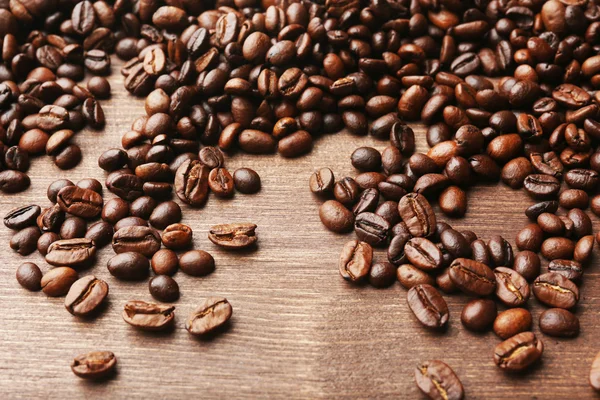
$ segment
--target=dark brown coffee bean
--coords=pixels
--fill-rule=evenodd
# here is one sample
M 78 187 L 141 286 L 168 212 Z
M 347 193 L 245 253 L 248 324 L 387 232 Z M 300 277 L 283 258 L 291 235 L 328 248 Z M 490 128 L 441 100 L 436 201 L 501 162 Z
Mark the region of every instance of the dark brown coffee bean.
M 160 249 L 161 243 L 160 236 L 154 229 L 144 226 L 128 226 L 117 230 L 113 236 L 112 245 L 114 251 L 118 254 L 128 252 L 134 252 L 142 254 L 146 257 L 150 257 Z
M 524 157 L 518 157 L 507 162 L 502 169 L 501 174 L 501 178 L 504 183 L 514 189 L 522 188 L 525 178 L 534 172 L 531 162 Z
M 380 245 L 386 242 L 390 227 L 388 222 L 382 217 L 370 212 L 363 212 L 356 217 L 354 223 L 355 232 L 358 238 L 374 246 Z
M 213 257 L 207 252 L 200 250 L 191 250 L 181 255 L 179 262 L 180 269 L 185 273 L 192 276 L 204 276 L 209 274 L 215 270 L 215 263 Z
M 560 308 L 552 308 L 544 311 L 539 318 L 539 323 L 540 329 L 544 334 L 555 337 L 574 337 L 579 334 L 580 328 L 579 319 L 575 315 L 568 311 Z
M 561 192 L 559 196 L 559 202 L 560 206 L 567 209 L 571 209 L 576 208 L 583 209 L 587 208 L 589 202 L 589 198 L 588 194 L 584 191 L 579 189 L 568 189 Z
M 312 174 L 309 180 L 309 185 L 310 189 L 313 193 L 321 195 L 329 193 L 333 190 L 335 179 L 333 172 L 328 168 L 321 168 Z M 235 173 L 234 178 L 235 180 Z
M 188 160 L 179 167 L 175 176 L 175 191 L 178 197 L 184 202 L 194 207 L 199 207 L 205 204 L 208 194 L 208 182 L 209 168 L 197 160 Z
M 175 307 L 140 301 L 128 301 L 125 305 L 122 315 L 125 322 L 139 329 L 151 331 L 155 331 L 166 330 L 172 326 L 174 319 L 174 311 Z
M 405 254 L 409 262 L 416 267 L 425 271 L 436 270 L 442 266 L 442 254 L 436 245 L 427 239 L 416 237 L 409 240 L 404 247 Z
M 396 122 L 392 127 L 390 134 L 390 141 L 391 145 L 399 149 L 403 155 L 410 155 L 414 152 L 415 148 L 415 138 L 414 131 L 409 126 L 405 124 L 400 122 Z
M 215 244 L 222 247 L 235 250 L 249 247 L 255 244 L 258 238 L 255 233 L 256 225 L 249 223 L 231 223 L 212 226 L 209 231 L 209 240 Z
M 62 239 L 69 239 L 82 238 L 85 234 L 87 229 L 87 225 L 85 221 L 81 218 L 77 217 L 70 217 L 65 220 L 61 226 L 59 233 Z
M 462 384 L 456 374 L 448 365 L 441 361 L 437 360 L 423 362 L 415 368 L 415 380 L 418 388 L 431 399 L 463 400 L 464 396 L 464 390 Z
M 372 259 L 373 255 L 373 251 L 371 247 L 368 243 L 353 240 L 346 243 L 341 253 L 338 265 L 340 273 L 344 279 L 353 282 L 357 282 L 363 280 L 368 275 L 371 268 Z
M 396 267 L 392 264 L 388 262 L 380 262 L 374 264 L 371 268 L 369 275 L 369 282 L 373 287 L 380 288 L 385 288 L 391 286 L 395 282 L 396 278 Z
M 168 226 L 175 223 L 179 222 L 181 220 L 182 214 L 180 206 L 176 202 L 172 201 L 165 201 L 167 202 L 160 203 L 152 212 L 149 219 L 150 224 L 154 227 L 158 229 L 164 229 Z
M 541 357 L 543 350 L 543 343 L 534 336 L 533 332 L 522 332 L 512 337 L 497 345 L 494 350 L 494 361 L 499 368 L 509 371 L 520 371 L 525 369 L 535 362 Z
M 256 193 L 260 190 L 261 186 L 261 182 L 260 177 L 254 170 L 247 168 L 239 168 L 234 172 L 233 176 L 233 180 L 236 190 L 242 193 L 247 194 L 252 194 Z M 330 186 L 333 187 L 333 179 Z
M 108 262 L 107 266 L 110 273 L 118 279 L 127 280 L 140 280 L 145 278 L 148 274 L 149 260 L 140 253 L 134 252 L 123 252 L 111 258 Z
M 351 161 L 353 166 L 357 169 L 361 171 L 379 171 L 381 167 L 381 153 L 375 149 L 371 147 L 360 147 L 353 152 L 351 156 Z
M 177 283 L 174 279 L 169 276 L 165 275 L 159 275 L 152 278 L 149 283 L 149 290 L 151 295 L 156 299 L 160 301 L 167 302 L 171 302 L 176 301 L 179 297 L 179 287 Z
M 416 285 L 425 284 L 434 285 L 434 280 L 431 276 L 417 268 L 409 264 L 402 264 L 397 268 L 396 275 L 398 280 L 402 286 L 406 289 L 410 289 Z
M 429 328 L 438 329 L 446 325 L 449 318 L 449 313 L 447 305 L 443 298 L 433 286 L 426 284 L 420 284 L 411 288 L 407 294 L 407 299 L 409 307 L 420 323 Z
M 200 336 L 208 334 L 225 325 L 231 317 L 232 313 L 232 308 L 227 299 L 218 297 L 210 297 L 203 300 L 196 310 L 189 316 L 186 322 L 186 329 L 193 335 Z
M 114 198 L 107 201 L 104 205 L 102 212 L 102 219 L 111 224 L 115 224 L 120 220 L 128 216 L 129 214 L 129 204 L 125 201 L 119 198 Z
M 229 172 L 226 168 L 213 168 L 209 174 L 208 179 L 208 185 L 215 195 L 219 197 L 229 197 L 233 195 L 234 185 L 233 178 Z
M 405 247 L 407 242 L 411 239 L 411 235 L 408 233 L 400 233 L 393 237 L 389 245 L 387 253 L 388 259 L 392 264 L 399 265 L 405 263 L 406 261 Z
M 35 251 L 37 246 L 37 242 L 41 234 L 38 227 L 28 227 L 21 230 L 13 235 L 10 241 L 10 247 L 20 255 L 28 255 Z
M 498 267 L 494 270 L 494 274 L 496 277 L 496 296 L 505 304 L 510 307 L 520 306 L 526 303 L 530 295 L 530 290 L 527 281 L 519 273 L 512 269 L 504 267 Z
M 482 239 L 477 239 L 470 244 L 472 256 L 472 259 L 486 265 L 492 265 L 491 256 L 489 253 L 489 250 L 486 243 Z
M 19 284 L 26 289 L 30 291 L 39 291 L 41 287 L 42 272 L 36 264 L 30 262 L 26 262 L 19 266 L 16 272 L 16 278 Z
M 66 295 L 72 285 L 78 278 L 77 272 L 71 268 L 67 267 L 58 267 L 50 270 L 42 276 L 41 283 L 42 291 L 47 295 L 51 297 L 58 297 Z
M 462 217 L 465 215 L 467 208 L 467 198 L 466 194 L 462 189 L 457 186 L 449 186 L 441 192 L 439 198 L 439 202 L 440 208 L 445 215 L 453 217 Z
M 449 272 L 452 282 L 462 291 L 467 294 L 477 296 L 484 296 L 490 294 L 496 289 L 496 280 L 494 274 L 490 268 L 483 264 L 476 261 L 463 258 L 457 258 L 451 263 Z
M 60 236 L 56 233 L 52 232 L 44 232 L 40 237 L 37 242 L 37 249 L 39 253 L 43 256 L 45 256 L 50 245 L 54 242 L 58 240 L 60 240 Z
M 553 198 L 557 196 L 560 189 L 560 182 L 555 177 L 547 175 L 537 174 L 533 174 L 526 177 L 524 181 L 524 187 L 527 193 L 534 199 L 544 199 Z
M 589 192 L 593 190 L 597 187 L 600 180 L 600 176 L 597 171 L 576 168 L 568 171 L 565 175 L 565 181 L 570 187 L 583 190 Z
M 63 266 L 76 267 L 83 266 L 94 260 L 96 252 L 96 247 L 92 240 L 83 238 L 76 239 L 59 240 L 52 243 L 49 247 L 45 259 L 49 264 L 57 266 Z
M 359 197 L 361 189 L 354 179 L 346 177 L 334 184 L 333 192 L 336 199 L 342 204 L 346 206 L 351 206 L 355 204 Z
M 177 271 L 179 264 L 178 258 L 175 252 L 171 250 L 167 249 L 161 249 L 155 253 L 152 257 L 151 262 L 151 267 L 155 274 L 160 275 L 167 275 L 172 276 Z
M 411 234 L 418 237 L 427 237 L 435 233 L 436 217 L 429 203 L 425 197 L 417 193 L 411 193 L 406 195 L 400 200 L 398 208 L 401 218 L 406 223 Z
M 544 202 L 537 203 L 527 208 L 525 212 L 526 216 L 531 220 L 536 221 L 540 214 L 546 212 L 551 213 L 555 213 L 558 208 L 558 201 L 542 201 Z
M 7 193 L 15 193 L 23 191 L 28 188 L 30 184 L 30 180 L 29 176 L 22 172 L 14 170 L 7 170 L 0 172 L 0 191 Z
M 542 243 L 541 250 L 542 255 L 548 260 L 563 259 L 568 259 L 572 258 L 574 250 L 574 243 L 569 239 L 561 237 L 552 237 L 547 239 Z
M 93 218 L 101 213 L 103 205 L 103 200 L 101 195 L 89 189 L 86 189 L 75 186 L 67 186 L 60 190 L 60 191 L 57 195 L 57 202 L 63 211 L 82 218 Z
M 472 331 L 481 332 L 489 330 L 492 326 L 497 315 L 497 309 L 496 304 L 493 300 L 485 299 L 475 299 L 466 304 L 461 313 L 461 321 L 464 327 Z
M 576 285 L 562 275 L 554 272 L 550 272 L 541 275 L 534 281 L 532 289 L 535 296 L 539 301 L 551 307 L 554 307 L 568 309 L 574 307 L 577 303 L 579 299 L 579 291 Z
M 109 291 L 108 284 L 104 281 L 92 275 L 88 275 L 74 282 L 71 286 L 65 300 L 65 308 L 72 314 L 79 317 L 85 317 L 97 312 L 102 303 L 107 296 Z
M 534 252 L 526 250 L 519 253 L 515 256 L 514 264 L 513 266 L 514 270 L 523 276 L 526 280 L 530 282 L 534 280 L 539 275 L 540 271 L 540 260 L 538 255 Z
M 344 233 L 349 231 L 353 228 L 355 220 L 354 215 L 351 211 L 345 208 L 343 204 L 335 200 L 328 200 L 319 207 L 319 214 L 321 221 L 326 228 L 337 233 Z
M 76 356 L 71 364 L 71 369 L 75 375 L 83 379 L 100 380 L 105 379 L 115 374 L 117 360 L 114 354 L 109 351 L 96 351 Z M 91 3 L 87 1 L 84 1 L 78 4 L 87 3 Z
M 123 173 L 110 176 L 107 178 L 106 185 L 109 190 L 113 193 L 125 200 L 131 201 L 143 195 L 143 180 L 131 173 Z
M 492 259 L 493 265 L 497 267 L 512 267 L 514 259 L 512 247 L 509 242 L 505 240 L 502 236 L 495 235 L 490 238 L 488 242 L 488 247 L 490 255 Z
M 192 230 L 188 225 L 178 223 L 167 226 L 162 233 L 162 241 L 165 247 L 172 249 L 181 249 L 189 247 L 192 243 Z
M 583 270 L 582 266 L 579 262 L 572 260 L 563 260 L 557 259 L 550 262 L 548 266 L 548 272 L 553 272 L 562 275 L 568 279 L 572 281 L 577 281 L 581 278 L 583 274 Z
M 12 209 L 5 215 L 3 221 L 5 226 L 10 229 L 16 230 L 20 230 L 29 226 L 35 226 L 37 217 L 41 214 L 41 208 L 36 205 L 29 205 Z
M 594 235 L 588 235 L 583 237 L 576 243 L 574 251 L 574 257 L 573 255 L 574 260 L 580 263 L 584 264 L 588 262 L 591 258 L 594 245 Z
M 588 235 L 592 233 L 592 223 L 590 217 L 583 211 L 579 209 L 575 208 L 570 210 L 567 214 L 568 219 L 573 222 L 573 235 L 578 238 Z

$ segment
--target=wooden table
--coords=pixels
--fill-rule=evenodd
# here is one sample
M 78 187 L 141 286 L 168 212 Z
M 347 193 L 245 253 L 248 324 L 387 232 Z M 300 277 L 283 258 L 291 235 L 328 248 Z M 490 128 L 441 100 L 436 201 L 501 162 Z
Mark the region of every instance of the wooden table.
M 62 298 L 48 298 L 42 293 L 29 293 L 17 284 L 14 271 L 22 261 L 35 261 L 45 272 L 50 268 L 37 253 L 23 258 L 7 246 L 12 233 L 2 225 L 0 229 L 0 307 L 3 311 L 0 320 L 0 392 L 3 398 L 79 398 L 102 395 L 112 398 L 234 398 L 423 398 L 414 383 L 413 369 L 421 360 L 440 359 L 448 363 L 462 380 L 468 399 L 528 398 L 590 398 L 595 396 L 587 381 L 591 361 L 600 348 L 598 337 L 600 314 L 598 259 L 586 270 L 578 313 L 582 326 L 580 337 L 570 340 L 550 338 L 541 334 L 536 322 L 543 309 L 533 298 L 528 302 L 535 321 L 533 329 L 545 343 L 542 362 L 527 373 L 511 376 L 500 371 L 492 362 L 493 348 L 500 340 L 491 332 L 479 336 L 465 330 L 459 321 L 462 308 L 469 299 L 463 295 L 445 296 L 451 313 L 448 331 L 436 334 L 421 327 L 406 305 L 406 291 L 398 284 L 383 290 L 348 285 L 338 274 L 337 261 L 342 245 L 354 235 L 338 235 L 327 231 L 321 224 L 318 215 L 319 200 L 308 191 L 308 177 L 317 168 L 329 165 L 338 177 L 356 174 L 349 161 L 350 153 L 361 144 L 383 149 L 388 143 L 341 133 L 320 138 L 311 154 L 293 161 L 279 157 L 238 154 L 225 161 L 231 171 L 244 165 L 259 172 L 264 186 L 258 195 L 236 195 L 231 201 L 212 198 L 202 210 L 185 208 L 183 221 L 194 229 L 194 248 L 208 250 L 216 259 L 216 271 L 206 278 L 194 278 L 179 272 L 175 277 L 181 287 L 181 298 L 176 304 L 176 329 L 167 335 L 138 332 L 120 318 L 125 301 L 136 299 L 151 301 L 146 282 L 121 282 L 112 277 L 104 265 L 113 253 L 109 246 L 100 251 L 97 264 L 90 272 L 110 283 L 109 306 L 95 321 L 80 321 L 65 310 Z M 143 102 L 126 94 L 118 68 L 114 66 L 112 100 L 103 102 L 108 124 L 103 133 L 84 129 L 74 140 L 83 148 L 84 160 L 76 169 L 64 172 L 56 168 L 46 156 L 33 161 L 31 189 L 16 195 L 0 195 L 1 216 L 15 206 L 31 203 L 47 206 L 46 185 L 61 176 L 76 181 L 87 176 L 104 181 L 105 173 L 97 167 L 97 157 L 108 147 L 119 147 L 121 134 L 127 131 L 133 119 L 143 113 Z M 515 234 L 527 221 L 522 211 L 533 202 L 523 193 L 500 186 L 480 186 L 470 191 L 467 217 L 449 222 L 459 229 L 470 229 L 486 240 L 493 234 L 503 234 L 514 245 Z M 228 297 L 234 310 L 230 328 L 211 341 L 193 339 L 184 328 L 184 320 L 198 302 L 208 294 Z M 251 221 L 258 224 L 259 248 L 244 255 L 221 251 L 206 238 L 209 226 L 232 221 Z M 68 368 L 74 355 L 101 349 L 111 350 L 118 356 L 118 374 L 114 380 L 97 384 L 79 379 Z M 424 127 L 415 125 L 419 150 L 427 151 Z M 105 198 L 113 197 L 105 189 Z

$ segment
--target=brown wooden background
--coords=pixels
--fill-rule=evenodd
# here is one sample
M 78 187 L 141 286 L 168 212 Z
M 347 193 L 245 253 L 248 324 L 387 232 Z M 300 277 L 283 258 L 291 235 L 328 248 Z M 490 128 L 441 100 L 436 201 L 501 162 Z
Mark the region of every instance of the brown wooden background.
M 243 166 L 254 168 L 262 177 L 263 189 L 257 196 L 236 194 L 233 200 L 221 200 L 211 197 L 206 207 L 197 211 L 184 207 L 184 221 L 194 229 L 194 247 L 211 252 L 216 260 L 216 271 L 206 278 L 194 278 L 179 272 L 175 277 L 181 287 L 181 298 L 176 304 L 176 330 L 168 334 L 150 334 L 137 331 L 120 318 L 124 303 L 133 299 L 151 300 L 146 281 L 130 283 L 115 280 L 104 266 L 113 253 L 110 245 L 101 251 L 96 265 L 90 272 L 110 283 L 109 306 L 93 321 L 80 321 L 65 310 L 62 298 L 48 298 L 42 293 L 29 293 L 17 284 L 14 273 L 21 261 L 35 261 L 45 272 L 50 267 L 36 254 L 24 258 L 11 251 L 8 244 L 12 232 L 0 226 L 0 392 L 3 398 L 69 398 L 102 395 L 114 398 L 276 398 L 423 398 L 414 383 L 413 368 L 422 360 L 439 358 L 451 365 L 464 384 L 467 398 L 487 399 L 510 398 L 562 399 L 589 398 L 596 396 L 586 381 L 591 361 L 600 348 L 599 334 L 600 314 L 599 255 L 585 273 L 581 301 L 577 309 L 582 328 L 580 336 L 570 341 L 551 338 L 540 334 L 536 322 L 543 308 L 533 299 L 528 303 L 535 320 L 534 330 L 546 345 L 541 364 L 527 373 L 513 377 L 500 371 L 492 362 L 493 348 L 500 341 L 492 332 L 480 336 L 464 330 L 460 322 L 460 312 L 468 300 L 464 295 L 446 296 L 451 314 L 448 332 L 435 334 L 422 328 L 406 306 L 406 291 L 398 284 L 385 290 L 350 286 L 338 275 L 337 260 L 342 245 L 354 235 L 336 235 L 325 230 L 318 218 L 319 200 L 308 191 L 308 177 L 317 167 L 330 166 L 338 177 L 355 174 L 348 158 L 358 145 L 371 145 L 382 150 L 388 143 L 341 133 L 321 138 L 310 155 L 290 161 L 277 156 L 254 156 L 239 154 L 225 161 L 230 170 Z M 105 178 L 95 162 L 103 150 L 119 146 L 121 134 L 127 131 L 133 119 L 143 113 L 143 101 L 133 99 L 124 90 L 118 68 L 113 66 L 113 98 L 102 103 L 109 123 L 103 132 L 83 131 L 74 139 L 84 150 L 84 160 L 75 170 L 64 172 L 54 167 L 47 156 L 35 160 L 31 169 L 32 187 L 22 195 L 0 195 L 0 217 L 17 205 L 32 203 L 47 207 L 46 186 L 61 176 L 75 181 L 85 177 Z M 527 221 L 522 211 L 533 202 L 522 192 L 515 192 L 503 186 L 487 186 L 470 190 L 467 218 L 450 222 L 457 228 L 471 229 L 486 240 L 492 234 L 503 234 L 514 245 L 515 234 Z M 195 340 L 184 328 L 184 320 L 201 298 L 208 295 L 227 296 L 234 310 L 230 329 L 210 341 Z M 234 221 L 252 221 L 258 225 L 259 250 L 243 255 L 220 251 L 206 238 L 209 225 Z M 79 379 L 70 372 L 69 363 L 78 353 L 103 349 L 114 351 L 118 358 L 118 377 L 99 384 Z M 423 126 L 415 126 L 419 151 L 427 150 Z M 600 225 L 594 217 L 596 231 Z

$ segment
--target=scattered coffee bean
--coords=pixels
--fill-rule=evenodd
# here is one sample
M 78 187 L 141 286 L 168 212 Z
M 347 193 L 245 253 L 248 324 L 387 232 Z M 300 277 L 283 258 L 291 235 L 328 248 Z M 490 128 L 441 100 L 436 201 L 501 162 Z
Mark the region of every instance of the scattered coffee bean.
M 209 231 L 208 237 L 210 241 L 217 245 L 226 249 L 230 249 L 235 250 L 249 247 L 255 244 L 258 238 L 255 233 L 256 225 L 251 223 L 231 223 L 212 226 Z
M 36 264 L 29 262 L 25 262 L 19 266 L 16 272 L 16 278 L 19 284 L 26 289 L 32 291 L 39 291 L 41 288 L 42 272 Z
M 149 283 L 149 290 L 151 295 L 156 299 L 160 301 L 167 302 L 171 302 L 176 301 L 179 297 L 179 287 L 177 283 L 174 279 L 167 275 L 159 275 L 152 278 Z
M 196 310 L 188 317 L 185 327 L 192 335 L 200 336 L 208 334 L 216 330 L 226 324 L 232 316 L 232 308 L 227 299 L 218 297 L 210 297 L 203 300 Z
M 129 301 L 125 304 L 122 316 L 125 322 L 141 330 L 156 331 L 166 330 L 173 325 L 175 307 L 135 300 L 133 301 Z
M 75 375 L 81 378 L 95 380 L 100 380 L 105 379 L 111 376 L 115 373 L 117 360 L 114 354 L 109 351 L 96 351 L 76 356 L 71 364 L 71 369 Z
M 578 335 L 580 328 L 579 319 L 575 315 L 568 311 L 560 308 L 552 308 L 544 311 L 539 318 L 539 325 L 542 332 L 547 335 L 557 337 L 573 337 Z
M 411 288 L 407 294 L 407 299 L 409 307 L 418 320 L 426 327 L 437 329 L 444 327 L 447 323 L 449 316 L 448 306 L 443 298 L 433 286 L 426 284 L 420 284 Z
M 497 345 L 494 350 L 494 360 L 497 366 L 508 371 L 520 371 L 525 369 L 535 362 L 541 357 L 543 350 L 543 343 L 531 332 L 522 332 L 512 337 Z
M 204 276 L 213 272 L 215 268 L 215 262 L 213 257 L 208 253 L 202 250 L 191 250 L 181 255 L 179 259 L 179 267 L 183 273 L 193 276 Z
M 108 284 L 104 281 L 99 279 L 92 275 L 88 275 L 74 282 L 70 288 L 65 299 L 65 308 L 72 314 L 79 317 L 85 317 L 90 315 L 97 311 L 108 294 Z
M 462 400 L 464 397 L 464 390 L 462 384 L 456 374 L 448 365 L 441 361 L 437 360 L 423 362 L 415 368 L 415 380 L 418 387 L 421 391 L 431 399 Z

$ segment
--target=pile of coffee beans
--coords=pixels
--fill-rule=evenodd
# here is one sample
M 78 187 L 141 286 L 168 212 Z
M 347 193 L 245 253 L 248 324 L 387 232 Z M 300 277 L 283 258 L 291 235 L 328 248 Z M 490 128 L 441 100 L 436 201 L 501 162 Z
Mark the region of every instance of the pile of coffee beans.
M 505 1 L 351 0 L 180 1 L 144 0 L 88 1 L 0 1 L 2 52 L 0 95 L 1 191 L 16 192 L 27 188 L 29 156 L 46 151 L 62 169 L 75 166 L 82 151 L 68 140 L 85 125 L 101 129 L 105 119 L 98 100 L 110 95 L 110 85 L 100 77 L 91 78 L 86 87 L 78 84 L 86 71 L 99 76 L 110 72 L 112 52 L 127 62 L 121 69 L 127 91 L 145 98 L 145 115 L 135 120 L 122 138 L 122 149 L 108 149 L 97 162 L 107 173 L 106 188 L 119 197 L 103 203 L 100 185 L 90 180 L 74 189 L 64 180 L 48 190 L 53 206 L 43 210 L 33 205 L 14 211 L 6 226 L 17 230 L 10 247 L 25 255 L 38 248 L 55 267 L 39 280 L 45 292 L 65 294 L 78 277 L 75 268 L 93 261 L 96 249 L 111 242 L 116 253 L 108 268 L 118 279 L 141 279 L 149 270 L 172 271 L 178 267 L 193 275 L 204 275 L 214 268 L 208 255 L 194 249 L 178 257 L 171 251 L 189 246 L 192 230 L 180 223 L 181 209 L 169 198 L 173 190 L 182 202 L 201 208 L 210 194 L 230 198 L 235 190 L 252 194 L 261 188 L 257 173 L 244 168 L 231 174 L 224 166 L 223 153 L 238 148 L 247 153 L 274 153 L 290 158 L 308 153 L 318 135 L 346 129 L 353 134 L 391 140 L 384 152 L 362 147 L 352 153 L 352 164 L 363 173 L 336 181 L 332 171 L 323 168 L 310 178 L 312 192 L 334 196 L 320 207 L 321 220 L 333 232 L 355 231 L 359 240 L 348 242 L 341 255 L 340 274 L 352 282 L 368 279 L 376 287 L 391 286 L 396 276 L 407 289 L 410 307 L 424 326 L 444 327 L 448 319 L 446 303 L 437 289 L 480 297 L 493 294 L 509 308 L 525 304 L 532 290 L 538 300 L 553 307 L 541 322 L 543 332 L 576 332 L 576 316 L 555 309 L 571 308 L 580 298 L 576 283 L 593 245 L 584 211 L 598 187 L 600 124 L 600 5 L 594 0 Z M 501 181 L 513 188 L 523 188 L 530 196 L 571 210 L 566 216 L 555 215 L 558 207 L 541 205 L 529 212 L 537 223 L 526 228 L 520 253 L 514 256 L 509 242 L 497 235 L 484 242 L 471 232 L 458 232 L 435 218 L 428 199 L 437 199 L 443 214 L 460 218 L 467 210 L 467 190 L 473 183 Z M 502 369 L 519 370 L 541 357 L 543 343 L 528 331 L 526 312 L 510 310 L 527 328 L 515 330 L 496 348 L 494 360 Z M 432 397 L 462 398 L 464 392 L 455 374 L 444 364 L 434 360 L 416 368 L 417 384 Z M 186 324 L 190 331 L 202 332 L 220 326 L 232 311 L 224 299 L 210 298 Z M 256 240 L 253 224 L 215 226 L 208 237 L 225 248 L 250 247 Z M 76 289 L 87 288 L 89 297 L 72 294 L 69 311 L 98 305 L 109 289 L 92 275 L 77 282 Z M 465 326 L 489 329 L 496 303 L 477 298 L 463 313 Z M 177 286 L 166 275 L 151 282 L 150 291 L 158 299 L 176 299 Z M 414 154 L 415 134 L 405 122 L 418 120 L 427 124 L 428 154 Z M 127 315 L 133 321 L 146 309 L 168 321 L 173 310 L 152 304 L 135 304 Z M 19 268 L 18 279 L 25 287 L 36 288 L 40 271 L 27 263 Z M 102 353 L 75 362 L 74 371 L 84 370 L 98 357 L 113 365 L 114 358 Z M 388 261 L 372 263 L 372 246 L 388 246 Z M 538 251 L 552 263 L 541 276 Z M 592 198 L 592 210 L 600 212 L 600 198 Z M 220 317 L 204 319 L 205 313 L 217 310 Z M 561 193 L 561 179 L 570 187 Z M 87 227 L 101 213 L 103 220 Z

